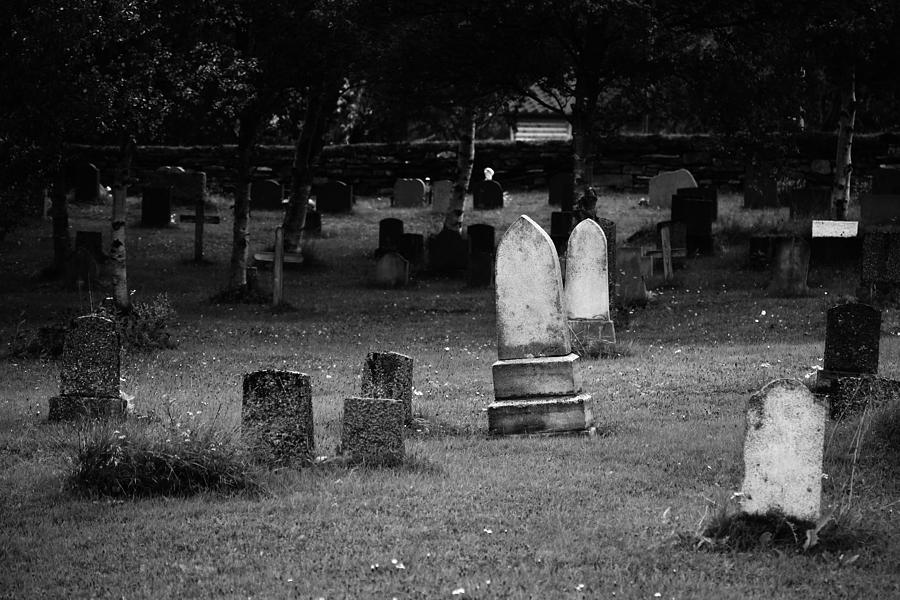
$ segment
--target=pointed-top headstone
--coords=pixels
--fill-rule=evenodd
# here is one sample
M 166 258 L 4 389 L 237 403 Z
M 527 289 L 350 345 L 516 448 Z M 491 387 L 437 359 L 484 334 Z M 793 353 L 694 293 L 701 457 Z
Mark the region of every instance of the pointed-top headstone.
M 495 271 L 498 339 L 498 355 L 501 360 L 507 359 L 566 355 L 572 352 L 564 305 L 561 271 L 556 251 L 549 235 L 528 216 L 522 215 L 507 230 L 498 246 Z
M 592 219 L 584 219 L 576 226 L 569 238 L 566 256 L 566 277 L 565 294 L 568 319 L 609 319 L 609 296 L 607 240 L 602 228 Z

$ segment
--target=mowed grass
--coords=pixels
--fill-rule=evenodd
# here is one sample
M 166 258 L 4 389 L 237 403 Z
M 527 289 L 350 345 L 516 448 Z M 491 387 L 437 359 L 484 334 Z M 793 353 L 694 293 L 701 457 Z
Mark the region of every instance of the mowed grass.
M 811 296 L 795 300 L 766 297 L 767 273 L 742 269 L 748 248 L 737 240 L 713 258 L 692 259 L 674 287 L 659 288 L 647 308 L 619 311 L 616 327 L 623 357 L 584 361 L 584 388 L 594 396 L 598 436 L 490 438 L 485 411 L 492 398 L 490 364 L 497 358 L 493 292 L 447 278 L 422 278 L 405 290 L 380 290 L 370 285 L 378 220 L 392 215 L 404 219 L 407 232 L 436 232 L 441 219 L 422 209 L 392 209 L 384 198 L 359 200 L 352 215 L 324 215 L 324 236 L 310 243 L 311 265 L 286 272 L 285 298 L 295 310 L 277 310 L 261 305 L 214 305 L 207 300 L 226 282 L 232 220 L 221 198 L 223 224 L 207 227 L 207 265 L 192 264 L 192 225 L 164 230 L 128 229 L 129 285 L 144 300 L 166 291 L 178 312 L 177 349 L 125 356 L 123 387 L 141 412 L 173 415 L 185 423 L 234 430 L 239 424 L 242 374 L 261 368 L 289 368 L 310 374 L 313 385 L 317 454 L 333 456 L 339 443 L 342 399 L 358 393 L 360 367 L 368 350 L 395 350 L 415 357 L 413 410 L 429 422 L 428 430 L 409 433 L 407 464 L 393 471 L 332 465 L 261 473 L 265 493 L 114 501 L 77 496 L 64 487 L 78 430 L 45 423 L 48 398 L 57 393 L 57 362 L 3 358 L 0 368 L 0 597 L 399 598 L 777 598 L 891 597 L 900 594 L 900 460 L 874 443 L 867 443 L 856 466 L 848 452 L 853 423 L 829 427 L 824 504 L 839 509 L 841 533 L 808 554 L 763 547 L 747 552 L 713 552 L 695 547 L 700 524 L 741 484 L 744 416 L 750 393 L 777 377 L 806 377 L 822 361 L 825 310 L 833 298 L 854 293 L 854 269 L 815 268 Z M 34 276 L 50 259 L 49 223 L 33 223 L 4 240 L 0 257 L 3 292 L 0 339 L 8 342 L 21 322 L 30 327 L 50 322 L 64 311 L 86 312 L 103 294 L 63 290 Z M 528 214 L 549 230 L 550 212 L 545 192 L 511 192 L 502 211 L 467 212 L 467 221 L 497 225 L 497 237 L 520 214 Z M 621 239 L 668 216 L 638 204 L 639 196 L 615 195 L 601 199 L 602 213 L 617 222 Z M 783 222 L 783 211 L 744 213 L 736 196 L 723 197 L 717 228 L 740 229 Z M 883 310 L 880 373 L 900 378 L 897 310 Z M 107 208 L 74 207 L 73 228 L 102 230 L 108 244 Z M 278 214 L 253 213 L 253 250 L 270 245 Z

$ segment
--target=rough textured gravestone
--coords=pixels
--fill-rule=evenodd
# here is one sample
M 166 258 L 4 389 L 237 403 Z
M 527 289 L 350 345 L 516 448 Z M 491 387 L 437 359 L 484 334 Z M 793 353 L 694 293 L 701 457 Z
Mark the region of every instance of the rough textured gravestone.
M 900 168 L 880 168 L 874 173 L 873 177 L 871 193 L 878 195 L 900 195 Z
M 549 181 L 549 204 L 553 206 L 560 206 L 562 211 L 571 211 L 574 204 L 575 194 L 573 173 L 570 172 L 566 173 L 558 173 L 552 176 Z
M 60 395 L 49 400 L 49 419 L 53 421 L 84 417 L 105 417 L 125 414 L 128 407 L 120 392 L 121 340 L 114 321 L 93 314 L 76 318 L 65 338 L 60 375 Z
M 403 439 L 404 419 L 404 405 L 401 400 L 386 398 L 364 398 L 352 397 L 345 399 L 343 407 L 343 420 L 341 440 L 342 453 L 350 458 L 350 462 L 390 466 L 401 464 L 405 452 Z
M 379 221 L 379 234 L 378 253 L 382 253 L 399 250 L 400 240 L 404 232 L 404 223 L 401 219 L 393 218 L 386 218 Z
M 269 179 L 265 180 L 256 181 L 251 184 L 250 197 L 251 195 L 251 208 L 258 210 L 279 210 L 283 208 L 284 192 L 283 185 L 277 181 Z
M 428 238 L 428 255 L 429 269 L 436 273 L 453 274 L 465 270 L 468 266 L 468 246 L 466 241 L 458 231 L 443 229 L 437 234 Z
M 573 336 L 579 342 L 575 346 L 576 352 L 594 354 L 605 344 L 615 344 L 615 330 L 610 316 L 609 295 L 607 242 L 601 227 L 591 219 L 585 219 L 576 226 L 568 241 L 566 265 L 565 292 L 568 323 Z
M 201 171 L 189 171 L 179 167 L 161 167 L 148 177 L 147 186 L 152 187 L 163 187 L 172 189 L 172 203 L 179 206 L 195 206 L 197 202 L 207 197 L 207 180 L 206 173 Z
M 573 211 L 555 211 L 551 213 L 551 221 L 550 236 L 559 256 L 564 256 L 566 251 L 569 236 L 576 225 L 577 213 Z
M 772 274 L 767 293 L 771 296 L 787 297 L 808 295 L 809 291 L 807 284 L 810 256 L 810 246 L 806 239 L 795 236 L 775 237 L 772 267 Z
M 644 277 L 644 269 L 641 262 L 642 258 L 640 248 L 627 246 L 619 249 L 618 259 L 619 293 L 619 298 L 622 303 L 628 305 L 645 305 L 648 300 L 648 294 Z
M 609 219 L 601 217 L 594 217 L 593 220 L 600 226 L 604 233 L 607 243 L 610 305 L 612 309 L 617 304 L 618 292 L 617 244 L 617 227 L 615 222 Z
M 454 183 L 449 180 L 438 180 L 433 182 L 431 186 L 432 208 L 432 212 L 440 214 L 446 213 L 449 209 L 452 200 Z
M 875 226 L 895 226 L 900 225 L 900 194 L 887 195 L 885 194 L 878 195 L 874 194 L 863 194 L 859 196 L 860 210 L 860 225 L 864 228 L 869 228 Z
M 85 248 L 98 263 L 104 261 L 106 257 L 103 251 L 103 241 L 102 232 L 92 231 L 77 231 L 75 239 L 75 248 Z
M 171 222 L 172 209 L 171 196 L 171 190 L 168 188 L 163 188 L 145 187 L 142 192 L 141 215 L 141 224 L 143 227 L 160 228 L 167 227 Z
M 769 170 L 756 165 L 748 165 L 745 176 L 743 195 L 744 200 L 743 207 L 747 209 L 776 208 L 779 206 L 777 180 Z
M 490 432 L 504 434 L 585 430 L 591 423 L 591 397 L 587 394 L 580 394 L 581 382 L 577 355 L 572 353 L 563 295 L 562 279 L 558 257 L 549 236 L 531 219 L 523 214 L 509 227 L 498 245 L 495 270 L 498 343 L 498 360 L 492 366 L 495 401 L 488 408 L 488 424 Z
M 750 398 L 744 447 L 744 471 L 742 508 L 746 513 L 762 515 L 776 513 L 798 520 L 815 523 L 819 518 L 820 512 L 826 409 L 800 380 L 780 379 L 769 383 Z
M 872 228 L 864 232 L 862 250 L 861 280 L 864 285 L 883 284 L 894 285 L 900 283 L 900 230 L 893 228 Z
M 403 256 L 396 252 L 389 252 L 384 254 L 377 260 L 375 268 L 375 283 L 378 287 L 389 288 L 403 287 L 407 285 L 409 281 L 409 272 L 410 268 L 409 263 Z
M 697 183 L 692 174 L 687 169 L 680 169 L 673 171 L 664 171 L 649 179 L 649 205 L 663 208 L 671 208 L 672 197 L 678 189 L 685 188 L 697 187 Z
M 263 370 L 243 375 L 242 434 L 254 452 L 264 456 L 275 464 L 286 464 L 295 461 L 310 461 L 314 456 L 314 426 L 310 377 L 300 372 L 277 370 Z
M 352 186 L 340 181 L 332 180 L 323 184 L 317 188 L 316 197 L 316 208 L 321 213 L 347 213 L 352 211 L 354 198 Z
M 477 183 L 473 191 L 473 208 L 477 210 L 488 210 L 503 208 L 503 189 L 499 182 L 492 180 L 487 180 Z
M 825 392 L 835 379 L 842 376 L 856 376 L 862 374 L 876 374 L 878 371 L 881 323 L 882 317 L 878 309 L 863 303 L 847 303 L 830 308 L 827 312 L 824 360 L 823 369 L 818 372 L 816 388 Z
M 98 192 L 101 187 L 99 171 L 95 165 L 82 161 L 74 161 L 67 166 L 66 171 L 66 184 L 68 188 L 74 190 L 73 199 L 75 203 L 93 203 L 97 202 L 99 196 Z
M 422 234 L 408 233 L 403 233 L 400 238 L 398 252 L 409 262 L 410 273 L 417 273 L 424 268 L 425 255 L 424 246 L 424 237 Z
M 686 245 L 688 254 L 712 255 L 714 251 L 714 244 L 712 234 L 712 223 L 714 219 L 714 205 L 707 200 L 676 195 L 672 198 L 671 209 L 671 220 L 684 223 L 686 228 Z
M 790 212 L 790 218 L 795 219 L 818 219 L 829 218 L 831 211 L 831 192 L 830 188 L 801 188 L 792 190 L 788 193 Z
M 409 424 L 412 420 L 413 359 L 408 356 L 393 352 L 369 352 L 363 365 L 361 380 L 361 393 L 363 397 L 374 398 L 386 398 L 398 400 L 403 403 L 404 423 Z
M 425 202 L 426 187 L 424 181 L 417 179 L 401 178 L 396 181 L 393 190 L 392 206 L 401 208 L 416 207 L 422 206 Z
M 495 230 L 493 226 L 485 224 L 474 224 L 467 227 L 467 235 L 469 255 L 468 276 L 468 285 L 475 287 L 490 286 L 493 281 L 493 265 L 495 246 Z

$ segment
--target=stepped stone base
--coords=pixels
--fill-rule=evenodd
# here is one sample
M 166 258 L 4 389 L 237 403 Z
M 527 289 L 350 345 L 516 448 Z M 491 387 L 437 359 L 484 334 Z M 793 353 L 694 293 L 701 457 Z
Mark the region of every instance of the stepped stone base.
M 65 395 L 50 398 L 48 421 L 61 421 L 85 418 L 104 418 L 127 416 L 132 410 L 132 406 L 126 397 L 113 398 L 107 397 Z
M 565 396 L 575 395 L 581 390 L 581 375 L 578 366 L 579 355 L 573 353 L 563 356 L 500 360 L 496 361 L 492 366 L 495 399 L 522 399 L 532 397 Z
M 589 393 L 575 396 L 563 396 L 533 399 L 498 400 L 488 406 L 488 426 L 491 433 L 505 435 L 529 433 L 542 433 L 573 432 L 587 430 L 592 426 L 593 420 L 591 406 L 593 401 Z

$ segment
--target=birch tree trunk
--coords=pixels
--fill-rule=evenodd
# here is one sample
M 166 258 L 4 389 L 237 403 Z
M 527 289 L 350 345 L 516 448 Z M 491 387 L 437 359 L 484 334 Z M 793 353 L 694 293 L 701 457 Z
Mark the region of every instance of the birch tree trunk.
M 466 107 L 462 112 L 458 128 L 459 136 L 457 150 L 457 171 L 452 194 L 448 210 L 445 216 L 443 228 L 459 232 L 462 226 L 463 216 L 463 209 L 467 190 L 470 182 L 475 160 L 475 138 L 476 120 L 474 108 Z
M 834 181 L 832 189 L 832 210 L 835 220 L 845 220 L 847 215 L 847 208 L 849 204 L 852 167 L 851 154 L 856 114 L 855 71 L 851 71 L 847 81 L 847 85 L 841 95 L 841 107 L 835 166 Z
M 119 162 L 116 167 L 113 184 L 113 195 L 111 224 L 112 228 L 112 237 L 110 255 L 112 266 L 113 294 L 116 307 L 120 312 L 128 312 L 131 308 L 131 300 L 127 283 L 126 253 L 127 187 L 130 175 L 130 169 L 134 153 L 135 143 L 134 139 L 130 139 L 123 144 L 120 155 Z
M 245 111 L 240 117 L 238 137 L 238 156 L 235 177 L 233 240 L 229 276 L 229 290 L 244 290 L 247 285 L 247 269 L 249 257 L 250 192 L 253 152 L 260 120 L 257 112 Z

